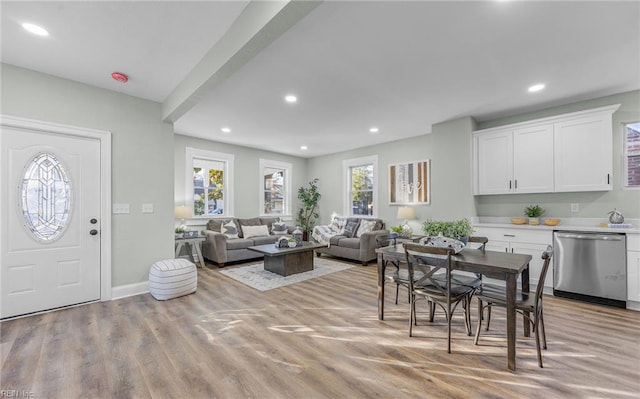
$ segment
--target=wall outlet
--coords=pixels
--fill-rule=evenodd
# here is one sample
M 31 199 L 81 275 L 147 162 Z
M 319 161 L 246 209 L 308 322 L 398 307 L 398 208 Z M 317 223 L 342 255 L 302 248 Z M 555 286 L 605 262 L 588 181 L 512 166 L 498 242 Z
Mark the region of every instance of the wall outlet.
M 571 212 L 575 213 L 579 212 L 579 204 L 577 203 L 572 203 L 571 206 Z
M 129 214 L 130 212 L 130 207 L 128 203 L 126 204 L 113 204 L 112 207 L 112 213 L 115 214 Z
M 154 211 L 154 207 L 153 203 L 145 203 L 143 204 L 142 205 L 142 213 L 153 213 Z

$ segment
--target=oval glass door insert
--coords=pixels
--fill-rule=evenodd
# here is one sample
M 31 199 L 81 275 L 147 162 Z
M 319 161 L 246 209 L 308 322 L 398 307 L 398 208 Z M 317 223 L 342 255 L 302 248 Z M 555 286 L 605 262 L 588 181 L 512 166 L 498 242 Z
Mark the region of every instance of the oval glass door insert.
M 71 189 L 67 171 L 60 161 L 52 153 L 38 153 L 26 166 L 22 182 L 21 194 L 22 213 L 27 227 L 37 241 L 51 242 L 59 238 L 66 228 L 70 218 L 71 206 Z

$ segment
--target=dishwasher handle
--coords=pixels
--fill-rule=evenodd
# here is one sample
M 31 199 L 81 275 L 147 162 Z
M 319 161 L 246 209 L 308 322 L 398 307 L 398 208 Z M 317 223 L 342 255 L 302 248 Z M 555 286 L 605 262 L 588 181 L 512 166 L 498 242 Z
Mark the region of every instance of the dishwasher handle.
M 597 240 L 616 241 L 620 241 L 624 240 L 624 236 L 616 234 L 590 234 L 568 233 L 556 233 L 556 236 L 560 238 L 565 238 L 585 240 Z

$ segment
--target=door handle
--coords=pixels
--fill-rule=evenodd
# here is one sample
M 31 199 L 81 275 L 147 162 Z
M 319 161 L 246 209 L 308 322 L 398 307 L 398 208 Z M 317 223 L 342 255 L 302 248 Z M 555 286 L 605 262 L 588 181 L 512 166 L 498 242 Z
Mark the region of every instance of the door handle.
M 93 230 L 90 230 L 89 234 L 93 236 L 97 235 L 98 233 L 99 232 L 95 229 L 91 229 Z

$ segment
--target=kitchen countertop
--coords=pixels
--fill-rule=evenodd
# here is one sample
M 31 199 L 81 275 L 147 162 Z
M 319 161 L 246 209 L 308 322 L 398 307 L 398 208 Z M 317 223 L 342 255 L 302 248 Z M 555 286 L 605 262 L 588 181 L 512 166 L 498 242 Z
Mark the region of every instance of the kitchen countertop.
M 555 226 L 549 226 L 542 224 L 535 226 L 527 224 L 518 225 L 510 222 L 511 218 L 497 217 L 479 217 L 471 219 L 474 227 L 492 227 L 516 229 L 551 231 L 557 230 L 591 232 L 615 233 L 636 234 L 640 234 L 640 220 L 636 219 L 625 220 L 625 223 L 631 224 L 632 228 L 619 228 L 599 227 L 600 223 L 608 223 L 607 219 L 591 218 L 560 218 L 560 223 Z M 543 222 L 545 218 L 543 216 L 540 221 Z

